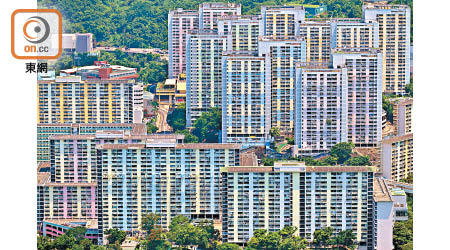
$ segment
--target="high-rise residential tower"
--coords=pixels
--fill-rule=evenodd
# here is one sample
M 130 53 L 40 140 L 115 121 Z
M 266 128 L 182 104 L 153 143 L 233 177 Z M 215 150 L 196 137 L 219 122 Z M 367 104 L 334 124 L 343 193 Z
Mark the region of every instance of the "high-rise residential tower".
M 100 240 L 106 229 L 113 228 L 128 231 L 135 230 L 139 228 L 145 215 L 150 212 L 161 215 L 161 225 L 166 229 L 170 224 L 172 218 L 178 215 L 183 215 L 193 219 L 219 219 L 221 214 L 220 181 L 220 168 L 239 164 L 239 152 L 242 145 L 236 144 L 178 144 L 174 138 L 148 140 L 144 143 L 114 144 L 101 144 L 97 146 L 99 156 L 98 177 L 98 202 L 99 210 L 98 217 Z
M 202 112 L 208 111 L 213 107 L 220 108 L 222 103 L 221 97 L 222 75 L 222 53 L 227 50 L 231 43 L 231 35 L 218 35 L 217 31 L 209 30 L 192 31 L 187 37 L 187 77 L 186 86 L 187 90 L 186 117 L 187 127 L 191 127 Z
M 327 63 L 330 61 L 331 51 L 331 26 L 330 21 L 306 21 L 300 24 L 300 36 L 304 37 L 306 42 L 306 62 L 312 62 Z
M 379 50 L 371 49 L 356 48 L 354 49 L 334 49 L 332 56 L 333 68 L 347 68 L 348 94 L 348 113 L 347 120 L 348 126 L 347 130 L 348 138 L 347 142 L 352 142 L 358 147 L 376 147 L 378 143 L 382 138 L 382 55 Z
M 66 76 L 62 77 L 58 77 L 54 80 L 42 80 L 37 82 L 38 96 L 38 123 L 133 123 L 133 102 L 134 98 L 132 93 L 138 93 L 132 89 L 136 84 L 135 80 L 130 79 L 126 80 L 103 80 L 91 79 L 81 80 L 81 76 Z
M 367 4 L 363 6 L 363 17 L 365 21 L 375 21 L 379 23 L 379 49 L 381 50 L 383 57 L 382 69 L 383 73 L 383 92 L 393 94 L 405 94 L 405 86 L 410 83 L 410 46 L 411 24 L 410 9 L 407 5 L 375 4 Z
M 330 68 L 328 64 L 299 63 L 297 69 L 297 78 L 295 98 L 296 98 L 295 115 L 295 144 L 303 154 L 314 154 L 326 151 L 336 144 L 342 142 L 347 142 L 347 136 L 348 95 L 347 68 Z
M 305 19 L 305 10 L 303 6 L 261 6 L 261 12 L 263 23 L 263 31 L 265 36 L 272 36 L 279 39 L 284 37 L 291 36 L 295 36 L 299 35 L 299 26 Z
M 224 16 L 241 15 L 241 5 L 234 3 L 203 3 L 199 5 L 199 19 L 200 29 L 204 29 L 217 30 L 218 26 L 218 18 Z
M 271 36 L 264 36 L 259 38 L 258 51 L 259 56 L 266 57 L 266 77 L 269 82 L 271 87 L 266 90 L 267 95 L 266 102 L 268 109 L 266 120 L 270 121 L 270 127 L 275 127 L 279 128 L 281 133 L 285 135 L 293 135 L 294 131 L 295 97 L 296 72 L 295 71 L 296 63 L 306 61 L 306 43 L 303 38 L 296 36 L 285 37 L 282 39 L 274 38 Z
M 265 72 L 265 57 L 258 57 L 256 52 L 241 51 L 243 52 L 233 52 L 225 53 L 223 59 L 222 110 L 222 142 L 227 143 L 241 143 L 245 145 L 263 145 L 268 137 L 270 122 L 266 120 L 266 97 L 270 82 L 266 79 Z
M 132 134 L 138 135 L 145 135 L 147 132 L 147 126 L 144 124 L 133 124 L 129 123 L 125 124 L 117 123 L 109 123 L 97 124 L 93 123 L 89 124 L 49 124 L 41 123 L 37 125 L 37 162 L 50 162 L 50 146 L 49 137 L 57 135 L 95 135 L 97 131 L 101 131 L 122 130 L 131 131 Z
M 378 23 L 375 21 L 370 21 L 364 22 L 359 19 L 332 19 L 331 22 L 331 48 L 379 48 L 379 44 Z
M 232 38 L 232 44 L 230 49 L 234 51 L 238 51 L 242 50 L 249 51 L 258 51 L 258 36 L 263 34 L 261 22 L 261 16 L 223 16 L 218 19 L 218 31 L 220 35 L 231 34 Z
M 396 134 L 400 136 L 403 135 L 407 134 L 412 133 L 412 114 L 413 102 L 413 98 L 401 98 L 397 99 L 390 100 L 393 104 L 393 124 L 395 127 Z
M 281 230 L 286 226 L 294 226 L 298 228 L 297 235 L 312 241 L 314 231 L 325 227 L 333 227 L 336 231 L 352 230 L 356 237 L 356 242 L 365 249 L 373 249 L 373 173 L 375 169 L 371 167 L 309 167 L 301 163 L 291 162 L 276 162 L 274 167 L 250 167 L 246 166 L 222 168 L 223 218 L 222 235 L 224 242 L 245 243 L 252 237 L 254 232 L 259 229 L 264 229 L 270 232 Z
M 408 176 L 413 174 L 413 135 L 414 134 L 410 133 L 399 136 L 396 136 L 384 139 L 380 144 L 380 163 L 383 175 L 383 177 L 396 181 L 400 181 L 407 178 Z
M 171 10 L 168 15 L 168 42 L 169 52 L 168 75 L 169 79 L 173 78 L 177 78 L 179 74 L 186 72 L 186 36 L 188 32 L 199 28 L 199 16 L 198 11 L 194 10 L 188 10 L 179 9 L 175 10 Z

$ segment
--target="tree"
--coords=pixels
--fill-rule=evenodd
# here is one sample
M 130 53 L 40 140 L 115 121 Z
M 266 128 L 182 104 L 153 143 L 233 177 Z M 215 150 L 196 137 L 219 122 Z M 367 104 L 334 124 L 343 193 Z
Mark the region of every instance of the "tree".
M 160 216 L 154 213 L 147 213 L 142 219 L 142 224 L 141 226 L 142 230 L 148 233 L 149 233 L 159 225 L 160 221 Z
M 144 245 L 146 249 L 151 250 L 166 250 L 170 249 L 171 245 L 167 240 L 160 225 L 160 216 L 156 214 L 152 213 L 148 213 L 143 217 L 141 227 L 144 232 L 146 232 L 146 237 L 144 241 L 139 244 Z
M 107 239 L 110 246 L 111 245 L 116 244 L 120 246 L 122 243 L 126 238 L 126 232 L 120 230 L 115 228 L 113 228 L 106 230 L 104 233 L 108 235 Z
M 412 242 L 413 236 L 413 234 L 406 224 L 406 223 L 397 222 L 394 224 L 393 235 L 393 242 L 395 249 L 401 249 L 402 246 Z
M 302 239 L 301 237 L 294 235 L 298 228 L 288 226 L 279 231 L 275 232 L 268 232 L 262 229 L 256 230 L 255 231 L 252 238 L 248 242 L 246 250 L 258 250 L 262 249 L 273 250 L 306 250 L 308 245 L 306 239 Z
M 262 158 L 262 162 L 264 166 L 274 166 L 274 159 L 272 158 Z
M 45 236 L 38 236 L 37 239 L 37 249 L 40 250 L 51 250 L 52 248 L 52 242 L 50 238 Z
M 171 113 L 167 115 L 167 123 L 172 127 L 174 131 L 183 130 L 186 128 L 186 103 L 182 103 L 177 106 Z
M 332 237 L 334 230 L 332 227 L 324 227 L 326 228 L 319 229 L 314 231 L 313 236 L 314 236 L 313 243 L 320 246 L 324 246 L 329 245 L 333 243 L 332 241 L 333 241 Z
M 351 157 L 352 150 L 355 147 L 353 143 L 349 142 L 351 143 L 342 142 L 337 144 L 332 147 L 329 153 L 330 155 L 338 158 L 338 164 L 342 164 Z
M 387 116 L 387 120 L 389 120 L 392 124 L 393 120 L 393 108 L 394 108 L 393 104 L 389 101 L 390 96 L 384 95 L 382 97 L 382 107 L 384 111 L 385 111 Z
M 188 246 L 201 246 L 204 248 L 208 246 L 207 233 L 199 228 L 190 223 L 189 219 L 183 216 L 179 215 L 174 217 L 169 227 L 170 231 L 168 235 L 169 240 L 175 244 L 181 247 L 181 249 L 187 249 Z
M 158 131 L 158 127 L 154 124 L 156 123 L 155 118 L 152 119 L 148 122 L 147 122 L 146 126 L 147 124 L 147 132 L 148 134 L 152 134 Z
M 407 94 L 408 95 L 412 97 L 413 97 L 413 82 L 412 77 L 410 83 L 405 86 L 405 90 Z
M 333 156 L 329 156 L 325 157 L 321 162 L 318 163 L 321 165 L 328 166 L 332 166 L 337 165 L 338 161 L 338 158 Z
M 404 182 L 406 183 L 413 184 L 413 174 L 411 173 L 405 178 L 400 180 L 400 182 Z
M 239 246 L 235 244 L 229 243 L 221 243 L 223 244 L 219 244 L 216 249 L 219 250 L 240 250 L 243 249 Z
M 290 145 L 294 145 L 295 142 L 293 137 L 288 137 L 287 139 L 287 143 Z
M 350 247 L 354 246 L 356 238 L 356 236 L 353 232 L 352 230 L 346 230 L 339 232 L 337 236 L 336 237 L 336 244 L 345 246 Z
M 185 130 L 179 130 L 175 131 L 175 134 L 183 134 L 185 136 L 184 141 L 184 143 L 198 143 L 199 140 L 197 136 L 193 135 L 188 129 L 183 129 Z
M 70 235 L 63 234 L 55 238 L 52 243 L 52 249 L 63 250 L 69 249 L 73 248 L 76 244 L 77 243 L 77 239 L 72 235 L 68 236 Z
M 210 143 L 217 143 L 219 136 L 219 130 L 221 130 L 221 113 L 220 109 L 216 108 L 211 108 L 211 111 L 203 112 L 199 118 L 193 124 L 194 128 L 192 134 L 199 138 L 199 142 Z
M 345 162 L 344 164 L 350 166 L 370 166 L 371 164 L 369 156 L 358 156 L 356 157 L 352 157 L 346 161 Z
M 281 135 L 280 132 L 279 128 L 277 127 L 272 127 L 269 132 L 272 137 L 279 137 Z

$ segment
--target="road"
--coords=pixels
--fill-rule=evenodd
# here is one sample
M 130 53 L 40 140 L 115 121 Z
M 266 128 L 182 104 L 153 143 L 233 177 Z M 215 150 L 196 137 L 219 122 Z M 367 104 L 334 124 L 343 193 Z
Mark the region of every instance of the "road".
M 167 124 L 167 116 L 169 108 L 169 105 L 159 105 L 157 112 L 156 127 L 157 125 L 158 129 L 157 131 L 158 133 L 165 132 L 170 132 L 174 130 Z
M 150 53 L 154 54 L 159 55 L 161 59 L 166 60 L 168 60 L 168 52 L 167 50 L 163 50 L 151 48 L 129 48 L 109 47 L 97 47 L 93 50 L 96 51 L 107 51 L 112 52 L 110 51 L 120 50 L 127 53 L 133 53 L 146 54 Z

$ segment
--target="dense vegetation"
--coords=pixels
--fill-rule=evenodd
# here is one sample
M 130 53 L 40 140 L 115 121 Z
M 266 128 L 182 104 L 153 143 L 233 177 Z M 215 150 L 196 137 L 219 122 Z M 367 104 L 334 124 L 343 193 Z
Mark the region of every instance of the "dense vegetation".
M 174 109 L 172 113 L 168 114 L 167 119 L 167 123 L 172 127 L 176 134 L 181 134 L 185 135 L 185 143 L 196 143 L 200 142 L 209 143 L 217 143 L 219 140 L 219 132 L 221 129 L 221 111 L 217 108 L 213 108 L 207 112 L 203 112 L 201 116 L 195 121 L 192 130 L 186 129 L 186 107 L 185 103 L 179 105 Z
M 311 157 L 302 157 L 292 158 L 292 159 L 304 162 L 308 166 L 334 166 L 338 165 L 351 166 L 371 166 L 370 158 L 367 156 L 352 156 L 352 152 L 355 145 L 352 143 L 343 142 L 335 145 L 331 148 L 329 153 L 327 156 L 320 159 L 315 159 Z M 262 164 L 265 166 L 273 166 L 276 159 L 270 158 L 262 158 Z
M 199 4 L 205 2 L 229 2 L 224 0 L 94 0 L 90 1 L 78 0 L 39 0 L 38 4 L 40 8 L 55 8 L 61 11 L 63 18 L 63 27 L 65 32 L 70 33 L 81 32 L 79 33 L 88 32 L 93 33 L 95 39 L 99 45 L 110 46 L 149 48 L 158 48 L 167 49 L 167 33 L 168 11 L 176 8 L 193 9 L 198 9 Z M 361 17 L 362 13 L 361 7 L 362 5 L 362 0 L 235 0 L 234 2 L 242 4 L 242 14 L 255 14 L 260 13 L 260 6 L 265 5 L 296 4 L 316 4 L 323 3 L 327 5 L 328 13 L 328 17 L 351 17 L 349 18 Z M 397 0 L 393 3 L 406 3 L 412 7 L 412 0 Z
M 42 236 L 38 236 L 37 241 L 37 250 L 65 250 L 69 249 L 76 250 L 82 250 L 86 249 L 95 250 L 107 250 L 120 249 L 120 245 L 125 238 L 125 233 L 119 230 L 115 229 L 108 231 L 109 234 L 108 239 L 112 243 L 105 246 L 99 246 L 95 244 L 90 240 L 84 238 L 87 229 L 83 227 L 77 227 L 67 231 L 65 234 L 59 236 L 52 240 L 48 237 Z

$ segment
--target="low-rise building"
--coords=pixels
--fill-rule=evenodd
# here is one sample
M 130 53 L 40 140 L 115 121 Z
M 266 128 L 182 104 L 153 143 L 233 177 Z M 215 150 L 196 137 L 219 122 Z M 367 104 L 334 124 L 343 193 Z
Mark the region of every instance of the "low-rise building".
M 163 83 L 158 84 L 156 89 L 155 100 L 161 105 L 168 105 L 170 109 L 178 104 L 186 102 L 186 80 L 180 77 L 177 79 L 168 79 Z
M 399 221 L 408 220 L 408 211 L 405 191 L 399 188 L 392 188 L 390 185 L 388 180 L 383 178 L 375 178 L 373 187 L 374 211 L 374 225 L 376 229 L 374 232 L 374 249 L 384 250 L 385 249 L 394 249 L 393 240 L 393 229 L 395 221 Z
M 119 65 L 111 65 L 106 61 L 95 61 L 93 65 L 89 66 L 77 67 L 69 69 L 65 69 L 60 71 L 60 76 L 80 76 L 82 80 L 90 79 L 107 80 L 107 79 L 111 80 L 138 79 L 137 69 L 123 66 Z
M 63 34 L 62 39 L 62 47 L 65 52 L 66 52 L 88 53 L 93 51 L 93 34 L 91 33 L 76 33 L 74 34 Z
M 54 238 L 61 235 L 66 233 L 70 229 L 78 227 L 84 227 L 87 229 L 84 237 L 93 241 L 95 245 L 98 241 L 98 227 L 96 219 L 84 219 L 80 220 L 74 219 L 49 219 L 43 221 L 42 226 L 42 232 L 41 230 L 42 235 L 47 237 Z

